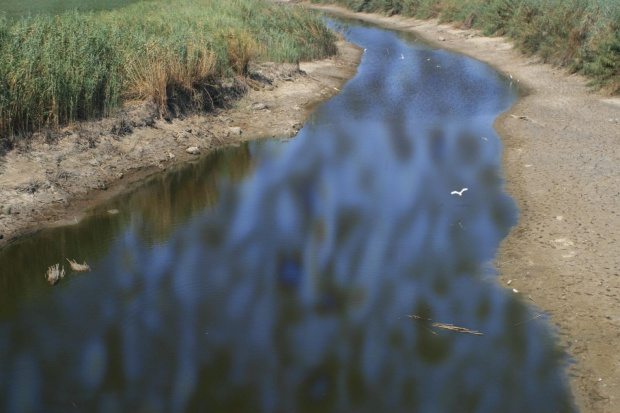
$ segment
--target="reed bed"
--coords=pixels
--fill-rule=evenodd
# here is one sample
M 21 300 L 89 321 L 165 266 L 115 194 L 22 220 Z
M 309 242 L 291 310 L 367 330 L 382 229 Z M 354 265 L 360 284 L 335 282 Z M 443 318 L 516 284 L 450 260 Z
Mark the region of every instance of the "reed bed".
M 214 104 L 213 94 L 224 79 L 247 74 L 250 61 L 293 62 L 325 57 L 335 53 L 335 36 L 325 27 L 320 18 L 301 8 L 278 5 L 264 0 L 157 0 L 137 3 L 124 8 L 102 12 L 73 12 L 57 15 L 38 15 L 15 18 L 0 18 L 0 153 L 18 136 L 25 136 L 32 131 L 55 127 L 77 120 L 108 116 L 128 100 L 149 100 L 155 102 L 162 114 L 167 112 L 167 104 L 172 97 L 191 100 L 193 106 L 208 108 Z
M 389 15 L 398 14 L 424 19 L 437 18 L 442 22 L 453 22 L 460 26 L 470 17 L 475 17 L 473 23 L 474 27 L 481 29 L 486 36 L 504 35 L 513 41 L 521 51 L 529 55 L 539 55 L 543 61 L 563 67 L 572 73 L 580 72 L 592 78 L 591 86 L 595 86 L 612 95 L 620 94 L 620 0 L 311 0 L 316 3 L 338 3 L 355 11 L 378 12 L 385 13 Z

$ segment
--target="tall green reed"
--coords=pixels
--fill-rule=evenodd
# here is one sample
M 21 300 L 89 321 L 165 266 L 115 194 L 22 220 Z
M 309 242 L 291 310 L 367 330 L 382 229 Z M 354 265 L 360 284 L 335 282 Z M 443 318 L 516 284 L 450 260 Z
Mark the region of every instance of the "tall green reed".
M 76 120 L 107 116 L 129 99 L 150 100 L 157 104 L 162 113 L 166 113 L 168 100 L 174 96 L 192 99 L 200 106 L 204 106 L 205 96 L 225 78 L 247 74 L 250 61 L 293 62 L 328 56 L 335 52 L 335 37 L 323 24 L 319 18 L 300 8 L 277 5 L 264 0 L 158 0 L 138 3 L 114 11 L 27 16 L 16 19 L 0 18 L 0 141 L 9 142 L 13 135 L 63 124 Z

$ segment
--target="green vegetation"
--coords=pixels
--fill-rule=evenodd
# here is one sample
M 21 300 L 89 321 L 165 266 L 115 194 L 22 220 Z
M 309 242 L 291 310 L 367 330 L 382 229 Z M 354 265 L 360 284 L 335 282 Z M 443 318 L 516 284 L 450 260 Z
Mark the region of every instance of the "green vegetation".
M 161 113 L 166 114 L 168 101 L 173 98 L 191 101 L 193 108 L 210 108 L 214 103 L 215 93 L 224 79 L 247 74 L 249 61 L 293 62 L 322 57 L 335 53 L 335 37 L 325 26 L 319 18 L 300 8 L 279 5 L 262 0 L 159 0 L 137 3 L 117 10 L 85 13 L 72 12 L 54 16 L 41 14 L 16 18 L 0 18 L 0 148 L 9 146 L 15 136 L 77 120 L 109 115 L 126 100 L 149 100 L 156 103 Z
M 0 8 L 0 13 L 4 13 L 9 16 L 18 16 L 27 14 L 54 13 L 56 14 L 74 10 L 84 11 L 99 10 L 108 10 L 129 5 L 141 0 L 2 0 Z
M 436 18 L 443 22 L 463 23 L 472 13 L 475 15 L 474 26 L 482 30 L 485 35 L 505 35 L 514 42 L 520 50 L 529 55 L 539 55 L 544 61 L 567 68 L 570 73 L 580 72 L 592 78 L 592 85 L 596 85 L 611 94 L 620 94 L 620 0 L 311 0 L 316 3 L 338 3 L 355 11 L 378 12 L 389 14 L 399 14 L 423 19 Z

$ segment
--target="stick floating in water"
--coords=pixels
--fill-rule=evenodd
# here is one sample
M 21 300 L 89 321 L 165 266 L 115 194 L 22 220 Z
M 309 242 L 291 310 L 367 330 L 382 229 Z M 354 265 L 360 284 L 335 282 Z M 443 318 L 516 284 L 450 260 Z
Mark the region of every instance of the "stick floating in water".
M 77 263 L 75 260 L 71 261 L 72 260 L 67 259 L 70 265 L 72 270 L 77 272 L 90 271 L 90 269 L 89 265 L 85 262 L 82 264 Z
M 56 285 L 59 281 L 62 277 L 63 279 L 65 274 L 64 265 L 61 270 L 59 266 L 61 265 L 57 264 L 49 267 L 46 273 L 46 280 L 52 285 Z
M 458 191 L 452 191 L 451 193 L 452 195 L 456 194 L 460 196 L 462 196 L 464 192 L 468 190 L 468 188 L 463 188 L 462 190 Z
M 435 323 L 431 324 L 432 328 L 433 327 L 451 331 L 456 332 L 465 333 L 479 336 L 483 336 L 483 333 L 474 330 L 470 330 L 466 328 L 462 327 L 455 326 L 451 324 Z M 429 319 L 425 319 L 416 315 L 407 315 L 407 317 L 412 318 L 417 320 L 432 321 Z M 436 333 L 431 330 L 428 330 L 432 333 L 436 335 Z

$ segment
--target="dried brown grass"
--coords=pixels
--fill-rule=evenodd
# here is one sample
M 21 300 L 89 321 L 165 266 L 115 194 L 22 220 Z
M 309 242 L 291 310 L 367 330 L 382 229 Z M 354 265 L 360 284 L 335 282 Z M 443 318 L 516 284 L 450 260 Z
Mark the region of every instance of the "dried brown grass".
M 56 285 L 60 280 L 60 279 L 64 278 L 65 274 L 64 265 L 61 270 L 60 268 L 60 264 L 56 264 L 49 267 L 45 275 L 47 281 L 52 285 Z
M 226 41 L 228 48 L 228 58 L 230 66 L 237 75 L 247 75 L 250 61 L 263 52 L 263 47 L 258 44 L 254 39 L 247 34 L 243 33 L 237 33 L 232 30 L 225 34 Z
M 162 50 L 149 50 L 147 58 L 136 58 L 129 66 L 127 72 L 128 85 L 125 94 L 126 99 L 151 100 L 159 109 L 161 115 L 165 113 L 168 100 L 171 94 L 179 90 L 190 96 L 195 95 L 206 87 L 214 84 L 215 70 L 215 56 L 209 51 L 204 49 L 198 50 L 188 46 L 190 57 L 184 62 L 174 55 Z
M 70 265 L 72 270 L 78 272 L 90 271 L 90 266 L 84 262 L 81 264 L 77 263 L 75 260 L 71 260 L 67 259 Z

